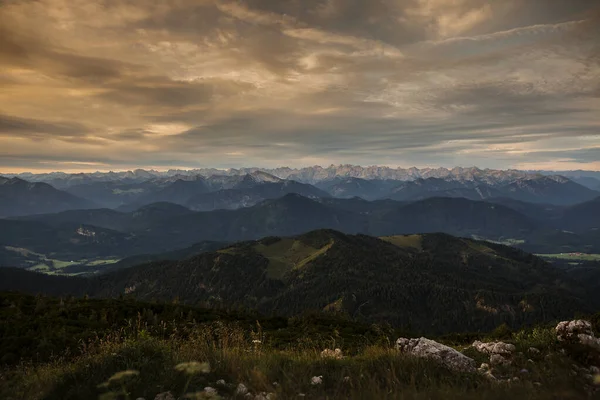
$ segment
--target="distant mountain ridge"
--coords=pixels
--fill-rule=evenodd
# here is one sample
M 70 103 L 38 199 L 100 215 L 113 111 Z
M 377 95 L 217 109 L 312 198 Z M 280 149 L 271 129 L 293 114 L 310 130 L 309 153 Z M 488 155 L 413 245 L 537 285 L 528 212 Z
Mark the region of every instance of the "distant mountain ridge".
M 197 212 L 173 203 L 154 203 L 129 212 L 121 212 L 109 209 L 75 210 L 52 214 L 36 215 L 7 220 L 0 219 L 0 246 L 11 246 L 21 252 L 61 255 L 62 260 L 85 259 L 90 254 L 106 258 L 121 258 L 141 254 L 153 254 L 181 249 L 203 241 L 228 242 L 257 239 L 268 236 L 291 236 L 318 229 L 333 229 L 350 234 L 362 233 L 377 236 L 442 232 L 463 237 L 486 239 L 509 244 L 536 253 L 584 252 L 594 254 L 600 254 L 600 198 L 573 206 L 555 206 L 541 205 L 500 198 L 486 201 L 476 201 L 463 198 L 431 198 L 408 202 L 389 200 L 367 201 L 359 198 L 341 199 L 332 197 L 311 199 L 292 193 L 279 198 L 266 200 L 246 208 Z M 0 264 L 26 267 L 37 265 L 29 258 L 21 258 L 22 262 L 15 263 L 15 254 L 7 253 Z M 80 228 L 89 233 L 88 237 L 82 234 Z
M 600 180 L 600 171 L 563 171 L 559 172 L 545 171 L 524 171 L 511 169 L 505 170 L 456 167 L 452 168 L 395 168 L 384 166 L 362 166 L 345 164 L 347 165 L 314 166 L 301 168 L 280 167 L 276 168 L 260 168 L 256 167 L 223 169 L 209 168 L 192 169 L 186 170 L 174 169 L 163 171 L 137 169 L 132 171 L 83 173 L 71 174 L 60 172 L 55 172 L 39 174 L 27 173 L 14 174 L 5 176 L 16 176 L 26 180 L 46 182 L 58 188 L 62 188 L 85 183 L 104 181 L 121 181 L 129 183 L 142 182 L 152 178 L 198 175 L 206 177 L 217 175 L 232 176 L 251 174 L 257 172 L 263 172 L 282 179 L 292 179 L 308 183 L 314 183 L 339 177 L 350 177 L 354 178 L 409 181 L 421 178 L 446 178 L 458 180 L 478 180 L 482 182 L 493 183 L 509 182 L 516 179 L 534 175 L 560 175 L 576 178 L 591 178 Z
M 28 182 L 19 178 L 8 178 L 0 177 L 0 217 L 7 217 L 32 214 L 51 213 L 74 209 L 91 208 L 96 206 L 92 201 L 83 199 L 69 193 L 59 190 L 48 184 L 40 182 Z

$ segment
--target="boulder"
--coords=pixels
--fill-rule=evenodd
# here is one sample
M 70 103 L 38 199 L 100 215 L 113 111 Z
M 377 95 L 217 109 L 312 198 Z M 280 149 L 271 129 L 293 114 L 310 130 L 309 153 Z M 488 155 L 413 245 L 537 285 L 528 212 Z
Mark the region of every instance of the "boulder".
M 558 340 L 563 341 L 572 339 L 576 339 L 579 334 L 581 334 L 593 336 L 592 326 L 590 322 L 585 320 L 575 320 L 571 321 L 563 321 L 558 324 L 555 328 Z
M 436 361 L 453 370 L 468 372 L 476 372 L 476 364 L 474 360 L 466 356 L 454 349 L 450 347 L 429 339 L 422 337 L 417 339 L 399 338 L 396 342 L 396 349 L 403 353 L 411 355 L 415 357 L 424 358 Z
M 592 326 L 590 322 L 585 320 L 575 320 L 571 321 L 562 321 L 555 328 L 558 340 L 578 343 L 592 348 L 596 350 L 600 351 L 600 338 L 596 338 L 592 329 Z

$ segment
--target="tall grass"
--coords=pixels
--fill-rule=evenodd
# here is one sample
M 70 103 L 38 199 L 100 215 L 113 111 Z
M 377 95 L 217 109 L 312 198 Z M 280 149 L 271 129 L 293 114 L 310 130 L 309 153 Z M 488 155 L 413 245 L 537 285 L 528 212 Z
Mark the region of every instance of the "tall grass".
M 493 382 L 480 375 L 451 372 L 440 365 L 424 360 L 400 355 L 387 343 L 364 347 L 355 353 L 340 360 L 320 358 L 323 348 L 311 345 L 310 340 L 296 348 L 278 349 L 271 347 L 259 325 L 253 331 L 220 322 L 200 327 L 184 339 L 175 336 L 159 338 L 147 335 L 142 328 L 134 338 L 116 331 L 114 335 L 82 344 L 82 354 L 74 358 L 58 358 L 49 363 L 38 365 L 24 363 L 15 368 L 4 370 L 0 378 L 0 399 L 45 400 L 96 399 L 110 392 L 109 398 L 154 399 L 156 394 L 169 391 L 177 398 L 187 393 L 203 392 L 205 387 L 214 387 L 222 398 L 244 398 L 236 393 L 237 384 L 243 383 L 253 395 L 265 392 L 278 399 L 300 399 L 299 395 L 313 399 L 576 399 L 586 397 L 585 384 L 570 375 L 571 365 L 567 357 L 557 353 L 548 361 L 539 356 L 533 364 L 525 355 L 516 355 L 513 366 L 498 370 L 498 374 L 510 377 L 519 376 L 520 380 L 510 383 Z M 210 364 L 210 372 L 188 375 L 176 369 L 177 365 L 194 361 Z M 534 344 L 542 346 L 548 339 L 545 333 L 534 333 L 518 338 L 520 348 Z M 136 371 L 140 374 L 131 373 L 126 380 L 102 385 L 120 371 Z M 310 379 L 315 376 L 322 376 L 322 384 L 312 385 Z M 528 373 L 519 375 L 519 371 L 526 367 Z M 226 385 L 218 384 L 218 380 L 224 380 Z

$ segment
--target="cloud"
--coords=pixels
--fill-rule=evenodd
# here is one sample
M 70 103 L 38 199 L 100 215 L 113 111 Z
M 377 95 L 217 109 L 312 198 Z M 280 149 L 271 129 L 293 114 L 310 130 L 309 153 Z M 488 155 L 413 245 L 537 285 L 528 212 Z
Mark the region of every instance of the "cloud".
M 530 163 L 591 163 L 599 144 L 600 84 L 600 19 L 596 2 L 579 0 L 489 2 L 482 0 L 202 0 L 168 0 L 160 3 L 147 0 L 42 0 L 0 2 L 0 168 L 99 168 L 105 166 L 186 166 L 299 165 L 306 163 L 350 163 L 404 165 L 477 165 L 495 167 L 522 165 L 526 153 Z

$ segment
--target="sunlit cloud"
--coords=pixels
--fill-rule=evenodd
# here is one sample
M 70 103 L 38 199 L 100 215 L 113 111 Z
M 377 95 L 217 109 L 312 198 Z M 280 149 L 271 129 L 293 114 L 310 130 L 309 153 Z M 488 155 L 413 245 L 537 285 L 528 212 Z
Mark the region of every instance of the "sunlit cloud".
M 496 168 L 599 169 L 596 154 L 600 154 L 600 21 L 599 6 L 587 0 L 526 1 L 444 0 L 307 0 L 302 2 L 266 0 L 215 1 L 170 0 L 163 2 L 144 0 L 43 0 L 0 2 L 0 172 L 51 169 L 69 170 L 262 166 L 267 167 L 343 163 L 402 166 L 478 166 Z

